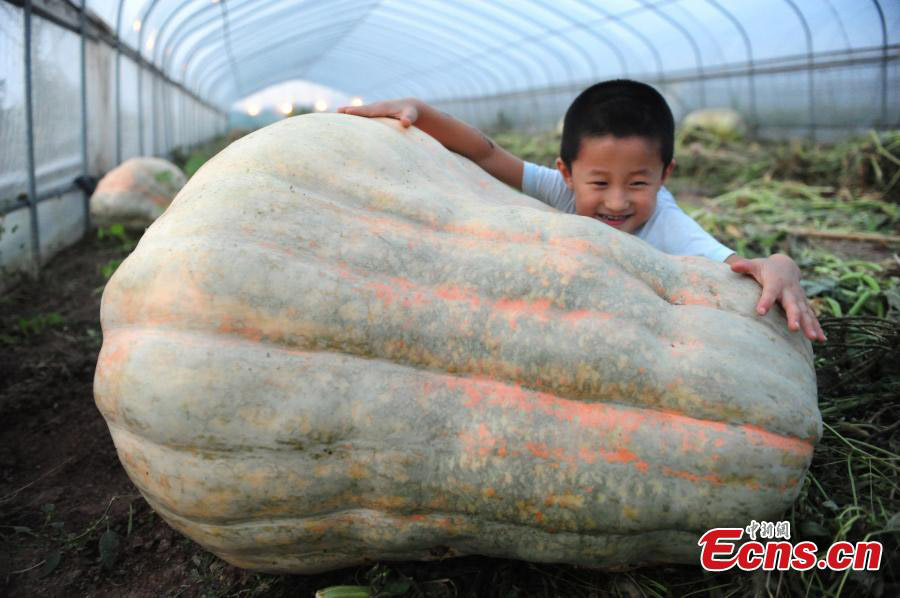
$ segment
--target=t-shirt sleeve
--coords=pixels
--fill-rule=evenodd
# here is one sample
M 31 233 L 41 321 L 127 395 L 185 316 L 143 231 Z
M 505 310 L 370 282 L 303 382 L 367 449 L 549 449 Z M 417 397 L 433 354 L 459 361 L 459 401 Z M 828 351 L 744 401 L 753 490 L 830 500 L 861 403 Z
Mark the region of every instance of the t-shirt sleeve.
M 658 195 L 658 213 L 653 215 L 655 222 L 650 235 L 645 239 L 657 248 L 670 255 L 687 256 L 701 256 L 715 261 L 722 262 L 728 257 L 735 252 L 718 241 L 680 208 L 675 202 L 670 192 L 663 187 Z
M 549 168 L 525 161 L 523 171 L 522 192 L 562 212 L 575 213 L 574 198 L 574 193 L 566 186 L 561 174 L 558 170 Z

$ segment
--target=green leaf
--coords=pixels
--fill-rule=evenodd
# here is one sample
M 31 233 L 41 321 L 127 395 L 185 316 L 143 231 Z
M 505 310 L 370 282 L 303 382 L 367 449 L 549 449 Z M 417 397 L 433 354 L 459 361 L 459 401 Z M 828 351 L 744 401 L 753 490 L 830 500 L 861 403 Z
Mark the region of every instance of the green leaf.
M 315 598 L 370 598 L 372 594 L 368 587 L 364 586 L 333 586 L 316 591 Z
M 61 553 L 59 550 L 55 550 L 50 552 L 45 559 L 44 564 L 38 569 L 37 576 L 40 578 L 46 577 L 56 569 L 61 560 Z
M 835 280 L 820 279 L 816 280 L 801 280 L 800 283 L 805 292 L 808 297 L 813 297 L 823 292 L 832 290 L 836 285 Z
M 100 537 L 99 544 L 99 548 L 100 560 L 104 568 L 111 569 L 114 565 L 120 553 L 120 542 L 119 537 L 113 530 L 108 530 Z

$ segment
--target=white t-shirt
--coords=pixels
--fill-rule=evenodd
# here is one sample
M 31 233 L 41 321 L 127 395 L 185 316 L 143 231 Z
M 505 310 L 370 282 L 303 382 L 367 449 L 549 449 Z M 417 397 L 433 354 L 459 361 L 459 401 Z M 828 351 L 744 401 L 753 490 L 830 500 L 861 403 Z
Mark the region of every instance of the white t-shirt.
M 650 218 L 639 228 L 633 234 L 667 254 L 681 256 L 701 256 L 721 263 L 734 252 L 719 242 L 701 227 L 677 205 L 672 195 L 665 187 L 661 187 L 657 195 L 656 207 Z M 525 161 L 522 184 L 523 192 L 563 212 L 575 214 L 574 192 L 569 190 L 558 170 L 538 165 Z

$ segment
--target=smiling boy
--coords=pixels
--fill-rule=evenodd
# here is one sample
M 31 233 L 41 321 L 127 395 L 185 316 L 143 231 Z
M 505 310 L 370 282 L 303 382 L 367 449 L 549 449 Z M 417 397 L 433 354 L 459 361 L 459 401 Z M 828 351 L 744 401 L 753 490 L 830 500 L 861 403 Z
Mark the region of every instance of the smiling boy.
M 674 168 L 674 118 L 664 98 L 651 86 L 631 80 L 613 80 L 592 85 L 577 97 L 566 112 L 556 170 L 525 162 L 503 149 L 478 130 L 412 98 L 337 109 L 342 113 L 368 117 L 396 117 L 405 128 L 414 124 L 451 150 L 468 158 L 497 179 L 561 211 L 594 218 L 621 231 L 638 236 L 660 250 L 671 255 L 700 256 L 731 265 L 732 271 L 750 275 L 763 287 L 756 311 L 764 315 L 777 300 L 784 308 L 790 330 L 801 330 L 811 340 L 825 341 L 825 337 L 800 284 L 800 270 L 790 257 L 780 254 L 746 261 L 716 240 L 679 208 L 663 184 Z

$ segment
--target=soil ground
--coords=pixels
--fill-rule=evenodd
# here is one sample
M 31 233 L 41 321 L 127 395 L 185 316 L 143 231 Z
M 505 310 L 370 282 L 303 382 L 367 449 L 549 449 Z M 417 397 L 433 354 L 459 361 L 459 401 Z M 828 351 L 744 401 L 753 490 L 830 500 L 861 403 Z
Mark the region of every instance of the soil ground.
M 92 387 L 95 366 L 102 339 L 99 322 L 100 296 L 106 280 L 102 272 L 128 253 L 118 240 L 89 238 L 55 256 L 37 281 L 26 281 L 0 297 L 0 594 L 12 597 L 39 596 L 157 597 L 162 596 L 314 596 L 315 590 L 338 584 L 367 584 L 374 577 L 394 597 L 411 583 L 427 596 L 489 596 L 566 595 L 565 590 L 547 587 L 549 578 L 564 586 L 566 575 L 577 568 L 479 557 L 464 557 L 429 563 L 395 563 L 356 567 L 314 576 L 265 576 L 233 568 L 168 527 L 150 508 L 127 477 L 119 461 L 107 427 L 94 403 Z M 674 576 L 694 568 L 671 567 Z

